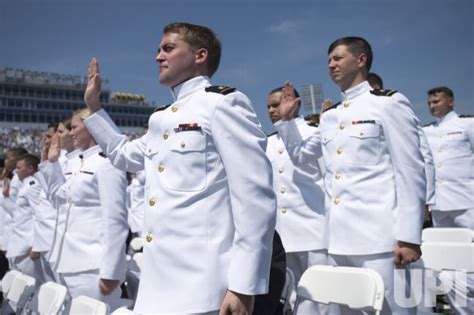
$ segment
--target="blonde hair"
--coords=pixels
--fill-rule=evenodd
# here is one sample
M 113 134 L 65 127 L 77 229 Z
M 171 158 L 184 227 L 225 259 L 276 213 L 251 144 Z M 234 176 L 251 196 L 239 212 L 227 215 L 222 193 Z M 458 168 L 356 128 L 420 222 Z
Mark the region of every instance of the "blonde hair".
M 83 121 L 88 118 L 88 117 L 92 115 L 92 113 L 89 108 L 82 108 L 84 109 L 80 109 L 74 112 L 73 111 L 73 116 L 79 116 L 79 118 Z

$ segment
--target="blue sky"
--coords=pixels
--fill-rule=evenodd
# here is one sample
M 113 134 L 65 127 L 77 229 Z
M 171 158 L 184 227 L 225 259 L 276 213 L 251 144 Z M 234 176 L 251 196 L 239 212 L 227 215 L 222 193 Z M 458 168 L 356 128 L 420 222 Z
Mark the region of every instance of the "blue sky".
M 79 1 L 58 0 L 0 0 L 0 67 L 12 67 L 61 73 L 85 75 L 89 59 L 95 55 L 100 61 L 102 76 L 109 80 L 108 86 L 111 90 L 142 94 L 157 104 L 166 104 L 172 101 L 171 95 L 166 88 L 159 86 L 157 65 L 154 59 L 163 28 L 168 22 L 181 21 L 206 25 L 218 34 L 223 44 L 223 56 L 219 70 L 212 80 L 215 84 L 235 86 L 249 96 L 266 131 L 271 132 L 273 128 L 266 112 L 266 93 L 290 79 L 297 88 L 307 83 L 322 83 L 325 97 L 339 100 L 339 91 L 329 78 L 327 70 L 327 46 L 338 37 L 353 35 L 365 37 L 371 44 L 374 52 L 373 70 L 382 76 L 386 87 L 399 90 L 411 100 L 415 111 L 423 123 L 433 121 L 426 106 L 426 91 L 434 86 L 446 85 L 454 90 L 456 102 L 455 108 L 458 113 L 474 114 L 474 23 L 472 17 L 474 13 L 474 0 L 315 0 L 311 1 L 247 0 L 196 1 L 186 0 L 160 1 L 83 0 Z

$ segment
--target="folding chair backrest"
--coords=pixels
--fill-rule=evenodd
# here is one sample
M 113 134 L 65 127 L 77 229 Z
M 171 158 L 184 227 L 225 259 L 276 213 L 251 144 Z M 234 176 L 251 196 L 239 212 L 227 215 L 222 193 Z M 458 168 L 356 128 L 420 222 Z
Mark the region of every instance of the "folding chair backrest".
M 470 243 L 473 241 L 474 235 L 473 231 L 468 228 L 427 228 L 422 231 L 422 242 L 463 242 Z
M 376 272 L 372 270 L 363 268 L 323 266 L 313 266 L 306 270 L 303 274 L 298 285 L 297 292 L 298 301 L 302 298 L 326 304 L 332 303 L 346 305 L 351 309 L 370 310 L 380 312 L 382 309 L 384 297 L 384 284 L 380 275 Z
M 37 300 L 37 312 L 40 314 L 58 314 L 65 301 L 67 294 L 67 289 L 65 286 L 52 282 L 48 282 L 41 285 L 39 290 Z
M 130 243 L 130 246 L 135 252 L 141 250 L 143 248 L 144 240 L 142 237 L 136 237 L 132 239 Z
M 23 309 L 25 305 L 32 296 L 34 294 L 36 281 L 34 278 L 23 274 L 18 274 L 20 275 L 15 276 L 9 291 L 7 295 L 7 299 L 14 310 L 18 313 Z
M 7 296 L 7 294 L 10 289 L 14 279 L 16 276 L 21 274 L 22 273 L 16 270 L 9 270 L 4 276 L 1 281 L 1 288 L 4 298 L 8 297 Z
M 468 272 L 474 272 L 474 243 L 450 242 L 425 242 L 421 244 L 422 256 L 422 261 L 425 268 L 437 271 L 446 270 L 462 270 Z
M 70 311 L 69 315 L 82 315 L 86 314 L 91 315 L 107 315 L 107 306 L 105 303 L 89 297 L 83 296 L 79 296 L 72 299 Z

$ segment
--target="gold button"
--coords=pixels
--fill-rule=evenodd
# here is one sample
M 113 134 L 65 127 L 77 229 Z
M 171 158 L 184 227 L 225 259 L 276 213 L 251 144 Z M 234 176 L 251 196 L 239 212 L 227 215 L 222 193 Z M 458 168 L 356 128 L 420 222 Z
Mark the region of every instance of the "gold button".
M 349 107 L 349 102 L 344 102 L 343 105 L 345 108 Z
M 341 154 L 342 153 L 342 149 L 340 148 L 338 148 L 336 152 L 337 154 Z
M 173 105 L 171 109 L 173 111 L 171 112 L 176 112 L 178 109 L 179 108 L 175 105 Z
M 282 194 L 286 192 L 284 191 L 286 191 L 284 187 L 280 188 L 280 191 Z
M 180 143 L 181 148 L 185 148 L 186 145 L 184 141 L 182 143 L 181 141 L 181 145 Z
M 163 135 L 164 140 L 167 140 L 169 136 L 169 135 L 166 131 Z
M 341 177 L 341 174 L 340 173 L 336 173 L 335 177 L 338 181 Z
M 284 170 L 283 168 L 279 168 L 279 173 L 282 174 Z
M 283 208 L 282 211 L 282 213 L 286 213 L 287 212 L 287 208 Z
M 285 151 L 283 150 L 285 149 L 281 148 L 278 150 L 279 154 L 281 154 Z
M 156 200 L 153 196 L 153 198 L 149 199 L 149 204 L 150 206 L 154 206 L 156 204 Z
M 163 172 L 165 168 L 163 164 L 161 162 L 158 168 L 159 172 Z
M 340 200 L 339 198 L 335 198 L 334 200 L 334 204 L 337 205 L 339 204 Z
M 345 127 L 344 123 L 341 123 L 339 126 L 339 127 L 342 131 Z
M 363 137 L 364 133 L 362 131 L 359 133 L 361 137 L 362 135 Z
M 146 240 L 147 242 L 151 242 L 153 238 L 152 234 L 150 233 L 149 232 L 146 236 Z

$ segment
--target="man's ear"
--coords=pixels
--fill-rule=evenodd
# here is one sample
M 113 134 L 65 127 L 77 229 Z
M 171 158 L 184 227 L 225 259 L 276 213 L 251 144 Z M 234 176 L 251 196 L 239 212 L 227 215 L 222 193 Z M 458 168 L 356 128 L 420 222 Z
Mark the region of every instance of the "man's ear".
M 196 64 L 200 65 L 206 63 L 208 59 L 208 50 L 205 48 L 200 48 L 195 51 L 195 60 Z
M 365 53 L 361 53 L 358 58 L 358 66 L 361 68 L 365 68 L 367 61 L 367 55 Z

